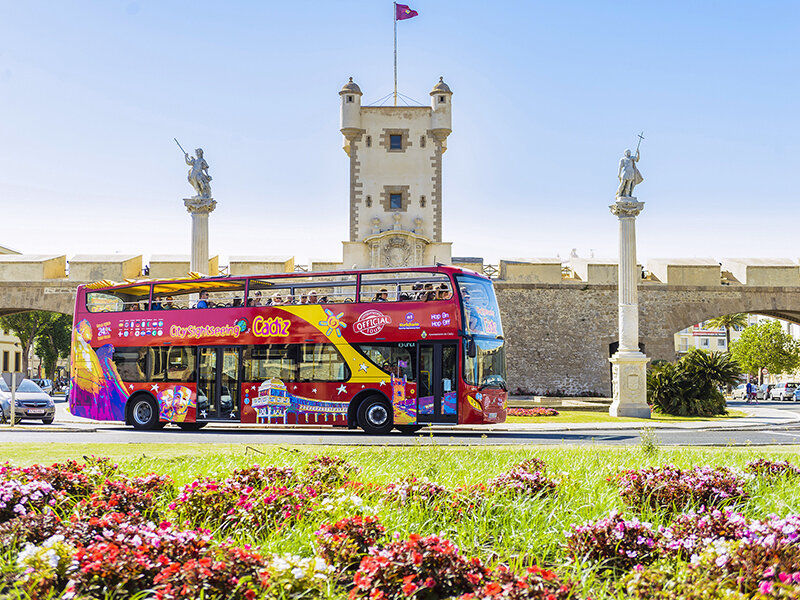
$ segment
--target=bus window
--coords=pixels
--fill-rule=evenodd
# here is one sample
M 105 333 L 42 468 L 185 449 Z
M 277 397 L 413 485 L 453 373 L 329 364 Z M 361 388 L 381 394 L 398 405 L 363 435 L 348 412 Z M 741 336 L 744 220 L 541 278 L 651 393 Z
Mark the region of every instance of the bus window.
M 196 381 L 196 367 L 195 348 L 187 346 L 177 346 L 173 347 L 167 347 L 149 348 L 151 374 L 148 380 L 157 381 L 183 382 L 190 383 Z
M 87 310 L 92 313 L 101 312 L 116 312 L 146 310 L 149 299 L 150 291 L 150 285 L 138 285 L 128 288 L 124 288 L 99 292 L 91 291 L 87 291 Z
M 244 381 L 250 382 L 276 378 L 286 381 L 295 381 L 295 364 L 291 345 L 283 344 L 274 344 L 262 346 L 251 346 L 244 349 L 243 357 Z
M 335 382 L 349 380 L 350 372 L 342 356 L 334 345 L 326 343 L 317 344 L 309 343 L 300 345 L 298 358 L 299 374 L 299 381 L 316 381 Z
M 391 344 L 359 344 L 355 346 L 367 359 L 388 374 L 398 377 L 406 377 L 408 381 L 416 381 L 415 366 L 415 361 L 416 344 L 407 342 Z
M 118 347 L 114 349 L 113 361 L 121 378 L 124 382 L 143 382 L 148 381 L 147 375 L 146 364 L 148 349 L 145 347 Z
M 247 306 L 267 306 L 338 303 L 353 302 L 355 298 L 355 279 L 351 276 L 343 276 L 339 279 L 333 279 L 329 277 L 312 277 L 257 279 L 251 280 L 249 288 Z
M 469 333 L 482 334 L 497 336 L 503 336 L 502 328 L 500 324 L 500 314 L 499 309 L 491 282 L 487 280 L 471 276 L 456 275 L 462 299 L 466 328 Z

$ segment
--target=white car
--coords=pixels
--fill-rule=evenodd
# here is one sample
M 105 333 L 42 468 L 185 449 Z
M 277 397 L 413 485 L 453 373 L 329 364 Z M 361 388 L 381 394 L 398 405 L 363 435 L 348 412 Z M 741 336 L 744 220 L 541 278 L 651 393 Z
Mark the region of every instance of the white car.
M 797 383 L 791 382 L 793 383 L 784 383 L 778 384 L 771 390 L 771 399 L 783 401 L 788 400 L 794 401 L 795 397 L 794 392 L 799 387 Z
M 746 400 L 746 384 L 740 384 L 733 390 L 732 395 L 733 400 Z

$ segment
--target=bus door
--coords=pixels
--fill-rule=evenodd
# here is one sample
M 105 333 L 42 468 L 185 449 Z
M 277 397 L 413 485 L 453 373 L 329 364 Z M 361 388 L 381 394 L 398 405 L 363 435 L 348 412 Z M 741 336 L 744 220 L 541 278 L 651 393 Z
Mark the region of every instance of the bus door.
M 457 423 L 458 373 L 457 366 L 458 342 L 419 342 L 418 350 L 417 418 L 420 423 Z
M 239 421 L 239 349 L 235 347 L 200 347 L 198 351 L 197 412 L 197 421 L 212 420 L 218 420 Z

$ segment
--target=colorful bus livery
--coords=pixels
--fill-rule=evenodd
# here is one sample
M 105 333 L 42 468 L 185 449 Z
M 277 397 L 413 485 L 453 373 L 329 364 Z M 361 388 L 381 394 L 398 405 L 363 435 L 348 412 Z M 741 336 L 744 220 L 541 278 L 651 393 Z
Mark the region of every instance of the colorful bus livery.
M 446 266 L 425 268 L 204 278 L 116 283 L 104 282 L 78 287 L 72 346 L 70 409 L 74 415 L 96 419 L 123 421 L 140 429 L 153 429 L 171 423 L 193 431 L 211 422 L 238 422 L 259 425 L 312 424 L 360 427 L 370 433 L 388 433 L 393 427 L 408 433 L 428 423 L 494 423 L 506 420 L 505 351 L 499 312 L 490 279 L 469 271 Z

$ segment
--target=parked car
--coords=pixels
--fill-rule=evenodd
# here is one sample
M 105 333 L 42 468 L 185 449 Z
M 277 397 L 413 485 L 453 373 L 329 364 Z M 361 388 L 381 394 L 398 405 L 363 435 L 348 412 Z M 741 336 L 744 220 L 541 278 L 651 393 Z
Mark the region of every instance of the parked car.
M 55 414 L 55 404 L 52 398 L 30 379 L 24 379 L 17 387 L 16 395 L 15 417 L 17 422 L 23 419 L 40 420 L 46 424 L 52 424 Z M 11 392 L 4 380 L 0 379 L 0 421 L 8 423 L 11 419 Z
M 733 400 L 746 400 L 746 384 L 740 384 L 733 390 L 732 395 Z
M 789 383 L 784 383 L 776 385 L 771 392 L 771 399 L 776 400 L 784 401 L 787 400 L 795 400 L 795 392 L 798 388 L 798 384 L 793 382 Z
M 771 395 L 772 391 L 776 384 L 762 384 L 759 389 L 757 393 L 757 399 L 766 401 L 771 399 Z
M 53 391 L 53 384 L 52 380 L 43 378 L 31 378 L 30 380 L 41 388 L 46 394 L 52 395 Z

